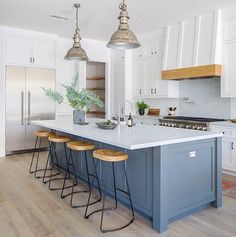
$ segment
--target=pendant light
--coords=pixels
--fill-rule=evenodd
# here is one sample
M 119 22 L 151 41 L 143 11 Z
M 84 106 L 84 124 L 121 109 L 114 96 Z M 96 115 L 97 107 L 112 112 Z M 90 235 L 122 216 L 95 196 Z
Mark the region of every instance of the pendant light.
M 76 3 L 75 2 L 74 6 L 76 9 L 76 26 L 75 33 L 73 39 L 74 41 L 73 46 L 67 53 L 65 57 L 66 60 L 85 61 L 87 61 L 89 60 L 87 55 L 84 49 L 82 48 L 81 47 L 80 40 L 81 40 L 79 27 L 78 26 L 78 11 L 80 7 L 80 4 Z
M 138 42 L 137 38 L 133 32 L 129 30 L 128 20 L 131 18 L 128 15 L 127 9 L 127 5 L 125 4 L 125 0 L 123 0 L 119 7 L 121 11 L 120 10 L 120 14 L 118 18 L 120 22 L 120 24 L 117 31 L 113 34 L 108 44 L 107 45 L 108 48 L 117 49 L 132 49 L 140 47 L 140 43 Z

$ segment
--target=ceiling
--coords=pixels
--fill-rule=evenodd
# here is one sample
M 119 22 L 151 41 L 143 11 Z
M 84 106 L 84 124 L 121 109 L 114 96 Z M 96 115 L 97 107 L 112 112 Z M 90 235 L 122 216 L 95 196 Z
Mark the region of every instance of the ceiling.
M 31 30 L 57 34 L 63 37 L 72 37 L 74 30 L 74 19 L 73 4 L 76 0 L 0 0 L 0 25 L 3 25 Z M 214 9 L 235 4 L 235 0 L 146 0 L 142 1 L 138 0 L 126 0 L 128 7 L 129 16 L 131 17 L 130 22 L 130 27 L 137 35 L 141 35 L 145 33 L 152 32 L 159 28 L 171 23 L 207 12 Z M 81 33 L 81 37 L 97 39 L 108 40 L 111 34 L 117 29 L 118 23 L 117 18 L 119 14 L 118 6 L 121 0 L 78 0 L 82 7 L 79 14 Z M 69 19 L 66 21 L 53 20 L 49 17 L 55 14 Z

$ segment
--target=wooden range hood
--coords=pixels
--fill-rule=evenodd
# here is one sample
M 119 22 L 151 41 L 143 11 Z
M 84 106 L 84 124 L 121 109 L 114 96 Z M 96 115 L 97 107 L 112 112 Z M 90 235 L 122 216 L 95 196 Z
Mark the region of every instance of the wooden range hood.
M 193 67 L 183 68 L 162 71 L 162 79 L 165 80 L 175 80 L 192 79 L 196 79 L 214 77 L 220 77 L 222 74 L 222 65 L 217 64 L 213 64 L 211 65 L 197 66 Z

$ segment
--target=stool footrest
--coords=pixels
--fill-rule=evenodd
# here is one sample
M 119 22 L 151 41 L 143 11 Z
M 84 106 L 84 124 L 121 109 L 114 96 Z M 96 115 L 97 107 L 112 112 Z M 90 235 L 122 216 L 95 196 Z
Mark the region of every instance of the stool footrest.
M 88 204 L 81 205 L 69 205 L 73 208 L 78 208 L 83 207 L 87 207 L 87 205 L 89 206 L 97 203 L 101 201 L 102 200 L 100 197 L 99 199 L 95 201 Z
M 61 196 L 61 198 L 64 198 L 73 194 L 78 193 L 86 193 L 90 191 L 88 190 L 83 190 L 79 191 L 71 192 L 67 194 Z M 70 187 L 71 188 L 77 185 L 78 184 L 76 184 L 66 187 L 63 188 L 65 189 Z

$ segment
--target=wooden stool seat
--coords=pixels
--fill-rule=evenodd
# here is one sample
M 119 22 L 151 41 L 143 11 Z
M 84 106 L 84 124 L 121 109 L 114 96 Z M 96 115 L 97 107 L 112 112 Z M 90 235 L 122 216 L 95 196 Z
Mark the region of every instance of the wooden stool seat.
M 48 136 L 53 135 L 53 133 L 49 131 L 35 131 L 34 134 L 36 137 L 50 137 Z
M 66 136 L 61 135 L 57 135 L 53 134 L 54 135 L 50 135 L 48 138 L 48 139 L 50 142 L 59 143 L 66 143 L 70 141 L 70 138 Z
M 93 151 L 93 157 L 94 157 L 101 160 L 110 162 L 114 162 L 123 161 L 128 159 L 128 155 L 123 152 L 114 150 L 104 149 L 101 149 Z
M 82 151 L 91 150 L 95 149 L 95 145 L 85 141 L 74 141 L 67 143 L 67 147 L 72 150 L 78 151 Z

